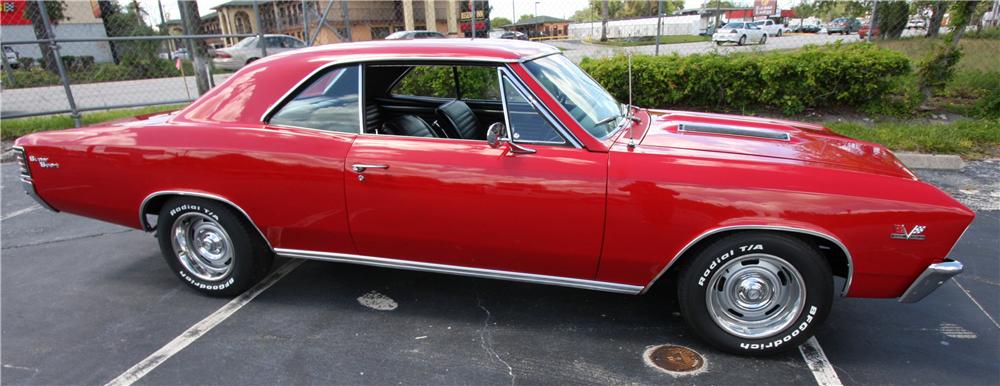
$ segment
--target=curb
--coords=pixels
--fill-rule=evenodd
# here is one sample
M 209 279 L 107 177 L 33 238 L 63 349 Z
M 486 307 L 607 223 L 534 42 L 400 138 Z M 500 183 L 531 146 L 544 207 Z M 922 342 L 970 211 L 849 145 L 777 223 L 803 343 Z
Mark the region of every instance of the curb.
M 957 155 L 944 155 L 902 152 L 900 153 L 895 153 L 896 157 L 906 166 L 911 169 L 953 170 L 960 170 L 964 165 L 963 160 Z

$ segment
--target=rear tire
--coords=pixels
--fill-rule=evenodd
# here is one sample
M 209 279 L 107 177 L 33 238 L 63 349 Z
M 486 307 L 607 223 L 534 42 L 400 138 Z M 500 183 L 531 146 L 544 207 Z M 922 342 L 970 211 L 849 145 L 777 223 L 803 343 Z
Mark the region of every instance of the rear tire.
M 162 254 L 171 270 L 187 285 L 205 294 L 213 296 L 235 296 L 250 288 L 266 275 L 270 269 L 273 261 L 272 253 L 260 235 L 244 217 L 227 206 L 215 201 L 195 197 L 181 196 L 167 200 L 159 214 L 157 224 L 157 236 Z
M 678 297 L 681 312 L 690 328 L 703 339 L 723 351 L 743 355 L 770 355 L 794 348 L 812 336 L 828 315 L 832 304 L 833 288 L 832 274 L 828 262 L 814 249 L 799 239 L 787 235 L 763 232 L 741 232 L 719 239 L 700 251 L 680 274 Z

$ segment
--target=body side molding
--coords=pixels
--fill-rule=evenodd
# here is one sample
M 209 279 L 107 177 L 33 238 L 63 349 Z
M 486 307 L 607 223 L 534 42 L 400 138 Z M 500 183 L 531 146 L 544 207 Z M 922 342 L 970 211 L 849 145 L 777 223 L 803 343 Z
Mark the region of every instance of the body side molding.
M 360 255 L 277 248 L 275 251 L 279 256 L 346 263 L 429 272 L 451 274 L 466 276 L 562 286 L 626 294 L 639 294 L 643 290 L 641 286 L 544 275 L 449 265 L 395 259 Z
M 662 270 L 644 287 L 641 293 L 644 293 L 662 276 L 693 246 L 704 239 L 712 235 L 727 231 L 744 230 L 755 230 L 780 231 L 805 234 L 818 237 L 826 240 L 832 243 L 842 250 L 847 260 L 848 270 L 846 281 L 840 296 L 846 296 L 849 290 L 852 281 L 854 266 L 851 254 L 844 244 L 837 238 L 827 234 L 811 230 L 800 228 L 784 226 L 766 225 L 740 225 L 738 226 L 728 226 L 711 229 L 701 234 L 686 244 Z

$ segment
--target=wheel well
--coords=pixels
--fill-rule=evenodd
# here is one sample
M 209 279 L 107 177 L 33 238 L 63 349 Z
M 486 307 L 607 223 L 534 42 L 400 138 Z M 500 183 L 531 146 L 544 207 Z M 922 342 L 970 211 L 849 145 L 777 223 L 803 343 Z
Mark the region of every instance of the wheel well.
M 845 294 L 849 283 L 851 272 L 849 255 L 840 242 L 815 234 L 789 229 L 765 229 L 745 228 L 720 231 L 709 235 L 702 238 L 689 247 L 680 255 L 676 257 L 675 262 L 668 263 L 665 272 L 651 284 L 647 290 L 665 283 L 676 282 L 676 275 L 683 271 L 688 262 L 703 249 L 717 240 L 735 234 L 745 232 L 770 232 L 794 237 L 810 245 L 826 259 L 834 275 L 849 280 L 843 289 Z
M 158 216 L 160 211 L 165 203 L 172 198 L 187 196 L 208 200 L 215 202 L 230 208 L 235 213 L 242 218 L 243 221 L 258 234 L 267 247 L 273 251 L 273 247 L 258 226 L 253 221 L 247 212 L 234 203 L 222 197 L 210 194 L 181 191 L 165 191 L 152 194 L 145 199 L 141 205 L 139 210 L 141 230 L 152 232 L 156 227 L 156 221 L 149 221 L 149 216 Z

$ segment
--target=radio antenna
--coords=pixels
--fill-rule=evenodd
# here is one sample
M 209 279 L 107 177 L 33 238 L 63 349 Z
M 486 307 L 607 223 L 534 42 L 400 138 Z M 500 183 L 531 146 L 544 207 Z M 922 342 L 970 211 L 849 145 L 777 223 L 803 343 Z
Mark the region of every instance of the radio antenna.
M 631 52 L 626 51 L 628 74 L 628 103 L 626 107 L 627 109 L 625 117 L 628 125 L 628 137 L 629 135 L 628 147 L 633 148 L 636 146 L 633 135 L 632 126 L 634 126 L 634 122 L 632 122 L 632 92 L 633 94 L 632 85 L 632 56 Z

